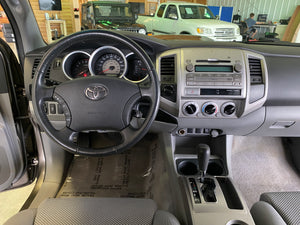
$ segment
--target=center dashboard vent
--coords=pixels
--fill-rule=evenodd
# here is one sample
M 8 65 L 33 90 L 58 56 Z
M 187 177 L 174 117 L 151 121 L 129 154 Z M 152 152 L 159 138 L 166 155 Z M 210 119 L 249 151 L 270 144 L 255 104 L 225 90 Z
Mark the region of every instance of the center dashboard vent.
M 248 58 L 250 74 L 250 77 L 251 85 L 259 84 L 263 84 L 262 70 L 261 61 L 260 59 L 252 58 Z
M 31 75 L 32 79 L 33 79 L 37 68 L 41 60 L 40 58 L 36 58 L 34 61 L 32 69 L 32 77 Z M 45 77 L 47 79 L 49 79 L 50 75 L 50 65 L 46 72 Z
M 173 56 L 169 57 L 167 57 L 161 58 L 160 72 L 161 76 L 161 77 L 165 77 L 166 76 L 174 78 L 175 76 L 175 57 Z M 173 80 L 174 82 L 174 79 Z
M 177 90 L 177 86 L 175 81 L 176 79 L 176 71 L 175 56 L 168 56 L 166 57 L 162 57 L 160 60 L 160 67 L 161 87 L 161 96 L 170 101 L 175 102 L 176 102 Z

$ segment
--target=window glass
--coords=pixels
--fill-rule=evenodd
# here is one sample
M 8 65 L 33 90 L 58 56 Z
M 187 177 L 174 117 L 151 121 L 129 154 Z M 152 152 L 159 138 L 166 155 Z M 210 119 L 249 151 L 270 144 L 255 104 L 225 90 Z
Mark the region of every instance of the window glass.
M 167 5 L 161 5 L 157 13 L 157 17 L 162 17 L 163 15 L 164 10 L 166 6 Z
M 165 17 L 166 18 L 174 17 L 174 16 L 178 17 L 177 10 L 176 6 L 175 5 L 172 5 L 168 6 L 168 8 L 166 12 Z
M 185 5 L 183 6 L 179 6 L 179 10 L 182 18 L 185 19 L 215 19 L 214 15 L 213 14 L 208 8 L 200 6 L 189 5 Z
M 0 5 L 0 38 L 6 42 L 8 44 L 15 54 L 18 59 L 18 56 L 15 43 L 15 36 L 13 32 L 12 28 L 8 19 L 2 7 Z

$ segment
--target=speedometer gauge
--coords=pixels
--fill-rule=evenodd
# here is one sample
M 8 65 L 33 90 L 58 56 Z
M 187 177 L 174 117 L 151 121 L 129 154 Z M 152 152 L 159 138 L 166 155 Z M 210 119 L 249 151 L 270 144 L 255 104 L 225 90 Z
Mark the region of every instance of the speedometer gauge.
M 127 61 L 123 53 L 118 49 L 112 46 L 105 46 L 99 48 L 92 53 L 91 58 L 89 62 L 89 68 L 93 76 L 94 75 L 103 75 L 110 76 L 123 77 L 126 72 L 127 68 Z
M 96 62 L 95 69 L 95 75 L 103 75 L 101 74 L 109 75 L 118 76 L 118 77 L 123 74 L 125 68 L 125 64 L 124 61 L 121 56 L 118 55 L 113 53 L 108 53 L 110 54 L 105 54 L 100 57 Z

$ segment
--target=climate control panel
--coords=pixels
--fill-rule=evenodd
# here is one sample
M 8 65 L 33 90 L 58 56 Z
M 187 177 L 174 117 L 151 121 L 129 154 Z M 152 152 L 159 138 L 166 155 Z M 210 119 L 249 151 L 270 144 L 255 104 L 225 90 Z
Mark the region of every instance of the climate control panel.
M 238 108 L 235 102 L 231 101 L 227 101 L 223 102 L 223 101 L 216 100 L 215 102 L 213 101 L 204 102 L 202 101 L 188 101 L 183 104 L 182 109 L 182 113 L 187 117 L 194 117 L 201 118 L 205 117 L 207 118 L 214 117 L 212 118 L 236 117 L 237 115 L 237 110 Z

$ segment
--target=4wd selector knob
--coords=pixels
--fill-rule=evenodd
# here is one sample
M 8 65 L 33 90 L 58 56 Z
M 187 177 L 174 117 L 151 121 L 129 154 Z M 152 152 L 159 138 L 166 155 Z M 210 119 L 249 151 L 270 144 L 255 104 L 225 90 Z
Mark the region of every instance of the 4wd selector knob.
M 204 115 L 211 116 L 216 114 L 218 110 L 218 106 L 215 103 L 211 102 L 207 102 L 209 103 L 205 103 L 202 107 L 202 112 Z
M 190 102 L 186 102 L 188 103 L 185 103 L 183 107 L 183 111 L 185 115 L 195 115 L 198 111 L 198 105 L 196 103 Z

